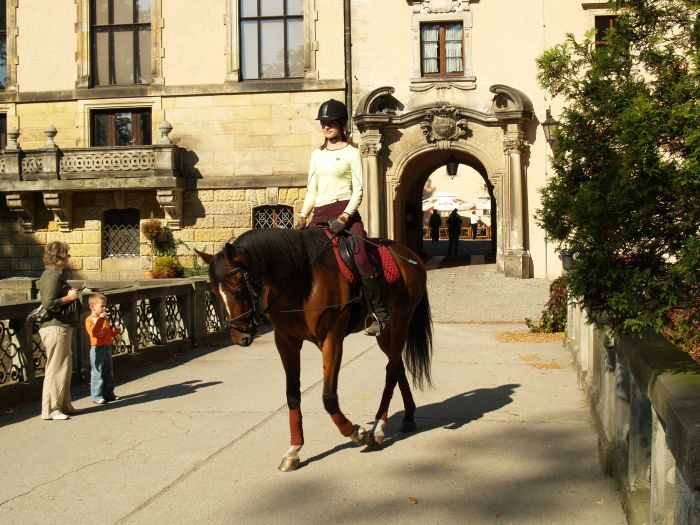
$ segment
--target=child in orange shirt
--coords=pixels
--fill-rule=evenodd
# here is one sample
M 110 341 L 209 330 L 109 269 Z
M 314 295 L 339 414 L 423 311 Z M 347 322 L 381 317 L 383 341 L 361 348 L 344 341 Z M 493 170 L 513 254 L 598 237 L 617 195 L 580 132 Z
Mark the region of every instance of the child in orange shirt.
M 119 334 L 119 329 L 110 325 L 106 310 L 107 299 L 105 295 L 98 293 L 89 295 L 88 303 L 92 314 L 85 319 L 85 326 L 90 339 L 91 387 L 91 396 L 95 404 L 103 404 L 120 398 L 114 392 L 113 368 L 112 359 L 112 338 Z

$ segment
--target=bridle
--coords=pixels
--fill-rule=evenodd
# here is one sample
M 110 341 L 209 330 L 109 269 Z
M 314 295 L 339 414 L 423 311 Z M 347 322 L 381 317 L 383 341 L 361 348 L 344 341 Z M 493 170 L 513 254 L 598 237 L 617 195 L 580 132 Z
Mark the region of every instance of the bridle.
M 239 273 L 242 274 L 250 300 L 251 308 L 235 317 L 230 319 L 227 317 L 225 321 L 228 327 L 247 335 L 254 336 L 259 326 L 263 324 L 262 318 L 264 317 L 264 313 L 260 304 L 261 293 L 259 284 L 254 281 L 247 269 L 239 266 L 225 273 L 222 277 L 217 276 L 217 279 L 222 282 L 228 281 L 228 278 Z M 242 325 L 237 321 L 251 319 L 246 325 Z

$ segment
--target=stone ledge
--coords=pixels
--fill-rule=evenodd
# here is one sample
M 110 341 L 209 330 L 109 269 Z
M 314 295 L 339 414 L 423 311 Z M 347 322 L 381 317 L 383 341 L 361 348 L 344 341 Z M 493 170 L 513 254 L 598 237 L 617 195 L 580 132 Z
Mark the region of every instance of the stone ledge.
M 676 461 L 677 468 L 690 486 L 700 487 L 700 393 L 700 366 L 686 354 L 660 336 L 652 332 L 647 332 L 641 340 L 626 336 L 620 336 L 619 349 L 624 355 L 639 387 L 651 400 L 653 407 L 666 429 L 666 442 Z

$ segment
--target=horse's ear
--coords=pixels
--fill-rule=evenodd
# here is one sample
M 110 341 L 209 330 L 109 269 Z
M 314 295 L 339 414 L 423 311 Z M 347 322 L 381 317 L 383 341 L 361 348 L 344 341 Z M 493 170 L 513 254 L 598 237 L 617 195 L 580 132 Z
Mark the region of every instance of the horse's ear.
M 213 263 L 214 259 L 214 255 L 209 254 L 205 252 L 200 251 L 196 249 L 194 251 L 200 256 L 203 261 L 210 265 Z

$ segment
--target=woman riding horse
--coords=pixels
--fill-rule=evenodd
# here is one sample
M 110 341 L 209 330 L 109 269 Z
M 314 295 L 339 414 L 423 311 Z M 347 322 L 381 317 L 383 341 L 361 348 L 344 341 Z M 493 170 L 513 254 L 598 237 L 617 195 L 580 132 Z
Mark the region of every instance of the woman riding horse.
M 365 329 L 366 335 L 377 336 L 384 329 L 390 318 L 383 299 L 379 281 L 367 257 L 366 234 L 362 219 L 357 211 L 363 196 L 363 180 L 361 156 L 356 146 L 348 136 L 347 131 L 348 112 L 346 106 L 340 101 L 330 99 L 319 106 L 318 117 L 325 140 L 319 149 L 313 151 L 309 168 L 306 197 L 296 227 L 303 230 L 307 225 L 307 218 L 313 208 L 313 219 L 311 225 L 329 225 L 332 233 L 337 234 L 347 229 L 353 234 L 355 251 L 355 261 L 362 279 L 363 286 L 372 310 L 371 323 Z

